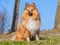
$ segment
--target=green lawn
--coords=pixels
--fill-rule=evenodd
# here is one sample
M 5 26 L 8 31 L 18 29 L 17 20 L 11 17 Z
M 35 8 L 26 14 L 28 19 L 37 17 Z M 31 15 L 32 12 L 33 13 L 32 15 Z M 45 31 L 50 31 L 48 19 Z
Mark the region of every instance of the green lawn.
M 0 41 L 0 45 L 60 45 L 60 36 L 40 36 L 40 40 L 39 41 L 35 41 L 25 42 L 27 41 L 22 42 L 12 41 Z

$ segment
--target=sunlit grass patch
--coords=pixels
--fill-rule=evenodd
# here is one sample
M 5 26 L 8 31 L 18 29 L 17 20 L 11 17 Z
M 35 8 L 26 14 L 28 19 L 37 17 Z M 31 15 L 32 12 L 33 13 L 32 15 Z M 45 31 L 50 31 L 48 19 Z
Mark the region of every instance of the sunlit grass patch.
M 0 45 L 37 45 L 41 42 L 34 41 L 28 42 L 24 41 L 20 42 L 22 41 L 2 41 L 1 43 L 0 41 Z

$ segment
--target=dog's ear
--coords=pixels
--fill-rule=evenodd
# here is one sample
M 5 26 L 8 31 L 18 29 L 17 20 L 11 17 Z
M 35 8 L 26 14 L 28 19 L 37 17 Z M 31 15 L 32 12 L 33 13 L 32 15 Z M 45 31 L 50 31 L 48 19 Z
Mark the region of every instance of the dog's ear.
M 35 3 L 34 2 L 30 5 L 34 7 L 35 7 Z
M 26 3 L 25 6 L 26 7 L 27 7 L 31 4 Z

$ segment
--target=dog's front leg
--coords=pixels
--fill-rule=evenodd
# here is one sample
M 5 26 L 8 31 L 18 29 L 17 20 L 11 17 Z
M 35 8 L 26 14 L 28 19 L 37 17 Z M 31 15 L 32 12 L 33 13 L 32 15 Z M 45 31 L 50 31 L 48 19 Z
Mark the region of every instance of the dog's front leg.
M 27 41 L 31 41 L 30 40 L 29 36 L 28 38 L 26 38 Z
M 36 33 L 35 39 L 38 40 L 39 40 L 38 35 Z

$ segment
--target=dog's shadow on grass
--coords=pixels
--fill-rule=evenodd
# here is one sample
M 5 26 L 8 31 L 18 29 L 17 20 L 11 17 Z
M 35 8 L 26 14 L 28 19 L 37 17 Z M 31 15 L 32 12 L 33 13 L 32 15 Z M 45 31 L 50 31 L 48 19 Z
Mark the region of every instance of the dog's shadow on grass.
M 49 37 L 47 36 L 41 36 L 40 35 L 39 40 L 49 40 Z M 34 37 L 29 40 L 34 41 L 36 40 L 36 39 Z

